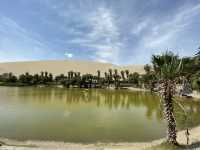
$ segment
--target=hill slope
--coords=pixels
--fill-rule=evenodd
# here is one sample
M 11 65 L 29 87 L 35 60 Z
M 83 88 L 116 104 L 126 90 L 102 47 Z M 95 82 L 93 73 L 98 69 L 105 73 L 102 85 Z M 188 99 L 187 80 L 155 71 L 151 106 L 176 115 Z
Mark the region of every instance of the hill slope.
M 53 75 L 58 75 L 62 73 L 67 74 L 67 72 L 72 70 L 73 71 L 77 72 L 81 72 L 81 74 L 89 73 L 94 75 L 97 74 L 97 70 L 100 70 L 102 75 L 102 77 L 107 70 L 107 73 L 109 68 L 113 69 L 124 70 L 128 69 L 130 73 L 133 72 L 137 72 L 141 74 L 144 73 L 143 65 L 137 65 L 123 66 L 119 66 L 108 63 L 104 63 L 88 61 L 80 61 L 62 60 L 60 61 L 40 61 L 20 62 L 16 62 L 0 63 L 0 74 L 5 73 L 11 72 L 17 75 L 27 72 L 28 72 L 31 74 L 39 73 L 42 71 L 47 71 L 51 73 L 53 73 Z

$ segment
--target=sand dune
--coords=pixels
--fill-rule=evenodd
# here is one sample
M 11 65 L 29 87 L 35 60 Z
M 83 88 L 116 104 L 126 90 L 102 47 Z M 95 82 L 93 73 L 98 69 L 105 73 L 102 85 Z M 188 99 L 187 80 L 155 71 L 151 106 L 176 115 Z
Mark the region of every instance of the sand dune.
M 0 63 L 0 74 L 5 73 L 11 72 L 16 75 L 22 74 L 23 73 L 28 72 L 31 74 L 39 73 L 42 71 L 47 71 L 53 73 L 53 75 L 58 75 L 62 73 L 67 74 L 67 72 L 72 70 L 73 71 L 77 72 L 81 72 L 81 74 L 89 73 L 94 75 L 97 74 L 97 70 L 100 70 L 102 75 L 103 76 L 104 76 L 104 72 L 108 71 L 109 68 L 114 69 L 123 70 L 128 69 L 130 73 L 133 72 L 137 72 L 141 74 L 144 73 L 143 65 L 136 65 L 124 66 L 120 66 L 114 65 L 110 63 L 104 63 L 88 61 L 77 61 L 67 60 L 64 60 L 60 61 L 40 61 L 20 62 L 16 62 Z

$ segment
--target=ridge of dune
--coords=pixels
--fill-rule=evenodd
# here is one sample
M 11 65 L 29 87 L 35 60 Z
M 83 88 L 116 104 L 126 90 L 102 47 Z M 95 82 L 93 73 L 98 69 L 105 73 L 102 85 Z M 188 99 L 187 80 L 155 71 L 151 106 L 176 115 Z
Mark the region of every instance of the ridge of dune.
M 108 72 L 108 69 L 118 69 L 118 71 L 128 69 L 130 73 L 133 72 L 137 72 L 141 74 L 145 73 L 144 72 L 143 65 L 134 65 L 120 66 L 109 63 L 104 63 L 91 61 L 87 61 L 67 60 L 49 60 L 47 61 L 33 61 L 13 62 L 4 62 L 0 63 L 0 74 L 5 73 L 11 72 L 16 75 L 22 74 L 23 73 L 28 72 L 31 74 L 39 73 L 42 71 L 46 71 L 53 74 L 54 75 L 58 75 L 62 73 L 66 75 L 68 71 L 80 72 L 82 74 L 89 73 L 94 75 L 97 74 L 97 70 L 100 70 L 103 77 L 104 73 L 104 72 Z

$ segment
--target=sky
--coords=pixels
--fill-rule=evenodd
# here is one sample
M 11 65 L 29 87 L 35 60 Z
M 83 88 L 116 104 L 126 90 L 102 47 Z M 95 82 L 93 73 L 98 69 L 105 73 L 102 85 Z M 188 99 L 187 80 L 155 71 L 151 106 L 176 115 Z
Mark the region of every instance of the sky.
M 134 64 L 145 64 L 150 62 L 152 54 L 159 54 L 167 50 L 183 56 L 191 56 L 195 54 L 200 44 L 200 0 L 0 0 L 0 62 L 21 61 L 44 60 L 87 60 L 112 63 L 121 65 Z

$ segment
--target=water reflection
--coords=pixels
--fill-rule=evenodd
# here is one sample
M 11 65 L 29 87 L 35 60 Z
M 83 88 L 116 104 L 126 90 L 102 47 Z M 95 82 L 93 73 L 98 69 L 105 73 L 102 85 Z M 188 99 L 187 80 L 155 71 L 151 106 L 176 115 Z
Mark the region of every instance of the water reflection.
M 17 88 L 14 95 L 18 96 L 20 101 L 28 102 L 30 96 L 35 99 L 40 103 L 44 103 L 43 104 L 51 102 L 52 103 L 59 101 L 68 105 L 73 104 L 91 103 L 95 103 L 97 107 L 106 107 L 110 110 L 115 109 L 119 109 L 123 108 L 128 109 L 136 107 L 136 108 L 141 107 L 146 107 L 146 112 L 145 114 L 147 119 L 152 119 L 155 112 L 157 121 L 162 121 L 162 113 L 160 105 L 159 97 L 155 94 L 148 92 L 136 92 L 124 90 L 114 90 L 92 89 L 88 90 L 82 89 L 73 89 L 51 88 L 27 88 L 19 89 Z M 200 103 L 190 100 L 186 99 L 181 101 L 179 98 L 179 101 L 187 111 L 188 116 L 186 119 L 183 110 L 179 106 L 175 104 L 176 115 L 177 119 L 178 126 L 180 129 L 188 127 L 194 126 L 200 123 L 199 115 L 200 111 Z M 31 101 L 32 102 L 32 98 Z
M 0 129 L 0 135 L 7 137 L 24 139 L 29 138 L 34 139 L 57 140 L 62 140 L 74 142 L 85 142 L 108 141 L 148 141 L 165 136 L 165 122 L 163 121 L 159 98 L 156 94 L 145 92 L 136 92 L 124 90 L 114 90 L 92 89 L 88 90 L 82 89 L 43 88 L 30 87 L 18 88 L 0 87 L 0 116 L 1 120 Z M 187 109 L 189 116 L 186 120 L 182 111 L 179 107 L 175 106 L 178 128 L 183 130 L 187 126 L 194 126 L 200 123 L 200 103 L 187 100 L 180 100 L 181 104 Z
M 136 107 L 145 107 L 147 111 L 146 110 L 146 114 L 147 118 L 151 119 L 153 113 L 155 112 L 157 116 L 158 121 L 161 117 L 159 99 L 157 95 L 151 93 L 141 92 L 135 92 L 124 90 L 101 90 L 103 89 L 96 90 L 72 89 L 50 88 L 34 88 L 34 90 L 31 88 L 22 88 L 24 89 L 16 90 L 16 95 L 20 101 L 24 101 L 26 103 L 30 100 L 32 103 L 32 98 L 37 100 L 37 102 L 45 104 L 46 103 L 53 103 L 59 101 L 66 104 L 67 105 L 73 104 L 91 103 L 95 103 L 97 107 L 106 107 L 110 109 L 110 110 L 115 109 L 119 109 L 123 108 L 128 109 Z M 31 99 L 29 98 L 32 97 Z

